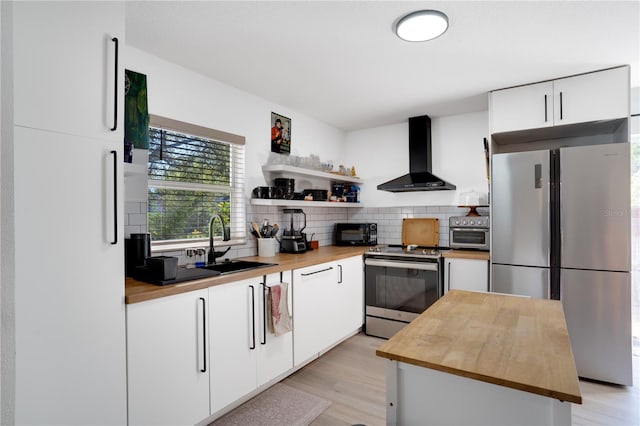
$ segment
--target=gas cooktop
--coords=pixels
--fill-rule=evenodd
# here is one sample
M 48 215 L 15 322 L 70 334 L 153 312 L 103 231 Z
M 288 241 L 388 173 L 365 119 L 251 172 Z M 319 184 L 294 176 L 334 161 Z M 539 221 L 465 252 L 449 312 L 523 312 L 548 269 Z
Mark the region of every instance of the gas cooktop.
M 386 246 L 369 248 L 365 253 L 366 256 L 392 256 L 431 259 L 437 259 L 441 257 L 441 253 L 438 247 L 424 247 L 411 245 L 407 246 L 397 245 L 390 245 Z

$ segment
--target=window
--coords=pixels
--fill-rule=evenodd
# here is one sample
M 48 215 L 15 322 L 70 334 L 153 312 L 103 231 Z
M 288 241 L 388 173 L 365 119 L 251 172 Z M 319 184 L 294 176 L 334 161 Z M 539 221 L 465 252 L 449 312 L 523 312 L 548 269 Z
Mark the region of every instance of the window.
M 246 239 L 245 222 L 244 183 L 244 137 L 157 116 L 151 115 L 148 172 L 148 228 L 155 245 L 181 244 L 192 246 L 208 241 L 209 221 L 213 214 L 220 214 L 230 230 L 231 241 L 226 244 L 244 244 Z M 214 234 L 217 240 L 223 238 L 219 221 L 214 221 Z

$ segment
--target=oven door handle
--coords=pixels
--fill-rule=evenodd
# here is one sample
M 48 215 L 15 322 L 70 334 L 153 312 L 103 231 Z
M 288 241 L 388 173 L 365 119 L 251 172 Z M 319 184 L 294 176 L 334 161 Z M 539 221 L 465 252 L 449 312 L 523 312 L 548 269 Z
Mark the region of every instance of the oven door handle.
M 433 271 L 438 271 L 438 267 L 437 263 L 417 261 L 410 261 L 412 262 L 402 261 L 379 260 L 373 259 L 365 259 L 365 266 L 374 266 L 394 268 L 414 269 L 418 270 Z
M 463 231 L 482 232 L 487 232 L 490 230 L 487 228 L 457 228 L 453 227 L 455 228 L 450 228 L 451 231 Z

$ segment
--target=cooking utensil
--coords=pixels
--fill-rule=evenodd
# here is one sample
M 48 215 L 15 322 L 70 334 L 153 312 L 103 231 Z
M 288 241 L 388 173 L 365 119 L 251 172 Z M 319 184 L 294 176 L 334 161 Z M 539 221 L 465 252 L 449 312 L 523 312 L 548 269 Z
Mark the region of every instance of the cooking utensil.
M 253 229 L 255 232 L 257 236 L 257 238 L 262 238 L 261 233 L 260 235 L 260 230 L 258 226 L 255 222 L 252 222 L 251 224 Z
M 271 237 L 274 238 L 277 234 L 279 230 L 279 226 L 276 224 L 275 223 L 272 227 L 271 232 Z

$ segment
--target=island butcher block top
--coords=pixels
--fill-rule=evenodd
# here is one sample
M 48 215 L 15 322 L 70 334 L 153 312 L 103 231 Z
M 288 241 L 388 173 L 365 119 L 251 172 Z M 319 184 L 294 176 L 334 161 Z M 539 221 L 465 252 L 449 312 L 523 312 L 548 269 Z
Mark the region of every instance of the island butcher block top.
M 451 290 L 406 327 L 377 349 L 376 354 L 381 357 L 553 398 L 580 404 L 582 401 L 578 378 L 561 302 L 554 300 L 534 299 L 498 294 Z

